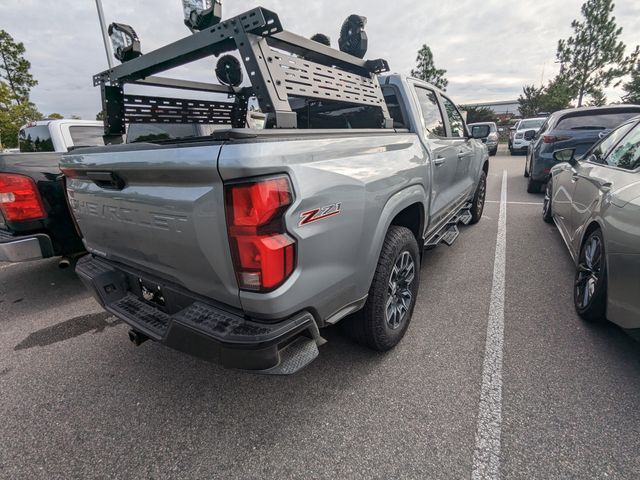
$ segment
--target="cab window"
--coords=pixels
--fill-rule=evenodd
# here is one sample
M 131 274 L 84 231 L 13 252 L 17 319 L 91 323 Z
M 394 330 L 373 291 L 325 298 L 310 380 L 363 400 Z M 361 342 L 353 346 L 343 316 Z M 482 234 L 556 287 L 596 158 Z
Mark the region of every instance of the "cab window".
M 441 138 L 446 136 L 443 117 L 434 91 L 424 88 L 416 87 L 416 91 L 425 125 L 426 133 L 428 138 Z
M 620 142 L 611 152 L 606 158 L 606 164 L 629 170 L 634 170 L 640 168 L 640 125 L 636 124 L 635 128 L 625 137 Z
M 446 97 L 442 97 L 447 115 L 448 117 L 451 130 L 451 136 L 458 138 L 465 138 L 465 130 L 464 121 L 461 115 L 453 103 Z

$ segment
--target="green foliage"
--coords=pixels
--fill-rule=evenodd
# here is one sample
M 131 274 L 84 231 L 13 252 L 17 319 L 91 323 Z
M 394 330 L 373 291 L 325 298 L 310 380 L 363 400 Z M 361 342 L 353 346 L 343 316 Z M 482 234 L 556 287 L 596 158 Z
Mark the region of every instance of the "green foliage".
M 571 107 L 572 100 L 576 97 L 575 89 L 571 85 L 564 77 L 559 75 L 548 83 L 546 87 L 543 90 L 543 94 L 540 100 L 538 112 L 542 112 L 551 113 Z
M 561 75 L 566 81 L 570 88 L 575 90 L 578 100 L 578 107 L 582 106 L 585 95 L 612 85 L 616 86 L 620 84 L 620 78 L 628 73 L 638 53 L 638 48 L 630 56 L 625 57 L 625 45 L 619 38 L 623 29 L 617 26 L 615 16 L 613 16 L 614 4 L 611 0 L 587 0 L 582 6 L 581 11 L 583 17 L 582 21 L 574 20 L 571 25 L 575 33 L 566 40 L 560 40 L 557 49 L 557 59 L 561 64 Z
M 98 121 L 102 121 L 105 119 L 106 115 L 105 111 L 103 110 L 96 114 L 96 120 Z
M 523 85 L 523 94 L 519 95 L 518 101 L 519 107 L 518 107 L 520 115 L 524 118 L 536 116 L 540 109 L 541 100 L 544 94 L 544 88 L 542 87 L 538 88 L 533 85 Z
M 57 120 L 64 119 L 64 117 L 62 114 L 56 113 L 52 113 L 48 115 L 47 118 Z
M 628 83 L 624 84 L 623 89 L 625 91 L 625 95 L 622 98 L 625 103 L 640 104 L 640 63 L 637 63 L 631 72 L 631 78 Z
M 411 71 L 411 76 L 418 78 L 429 83 L 442 90 L 446 90 L 449 81 L 443 76 L 446 74 L 446 70 L 442 69 L 437 69 L 434 64 L 433 55 L 430 48 L 425 43 L 418 52 L 416 60 L 417 64 L 416 68 Z
M 488 107 L 482 107 L 466 105 L 462 105 L 461 109 L 467 112 L 467 123 L 486 122 L 497 122 L 498 118 L 492 109 Z
M 31 121 L 40 120 L 42 116 L 33 104 L 27 101 L 17 105 L 13 100 L 13 94 L 9 86 L 5 82 L 0 82 L 0 136 L 2 143 L 2 148 L 14 148 L 18 146 L 18 133 L 21 126 Z
M 589 93 L 590 99 L 586 106 L 606 106 L 608 102 L 603 90 L 597 89 Z
M 0 29 L 0 80 L 4 81 L 9 88 L 11 97 L 16 103 L 20 104 L 28 101 L 31 88 L 38 84 L 32 76 L 29 71 L 31 66 L 30 62 L 24 58 L 25 49 L 23 43 L 15 42 L 9 33 Z

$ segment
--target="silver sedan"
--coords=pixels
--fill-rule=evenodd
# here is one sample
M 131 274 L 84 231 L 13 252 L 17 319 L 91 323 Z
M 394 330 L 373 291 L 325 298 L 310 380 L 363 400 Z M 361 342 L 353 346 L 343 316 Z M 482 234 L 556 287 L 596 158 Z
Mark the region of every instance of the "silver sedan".
M 551 176 L 546 188 L 543 210 L 543 219 L 548 222 L 555 222 L 576 264 L 574 302 L 576 310 L 581 317 L 589 321 L 599 321 L 607 318 L 640 338 L 640 116 L 620 125 L 579 159 L 574 158 L 574 149 L 561 150 L 554 152 L 554 158 L 558 163 L 551 169 Z

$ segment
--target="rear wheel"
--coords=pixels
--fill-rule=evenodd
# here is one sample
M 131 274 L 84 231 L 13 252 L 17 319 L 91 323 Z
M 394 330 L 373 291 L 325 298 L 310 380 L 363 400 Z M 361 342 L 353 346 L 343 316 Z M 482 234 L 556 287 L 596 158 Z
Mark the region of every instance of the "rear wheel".
M 528 171 L 527 170 L 528 175 L 525 175 L 528 177 L 527 190 L 528 193 L 540 193 L 541 188 L 543 183 L 538 181 L 533 180 L 533 158 L 531 158 Z
M 385 238 L 375 273 L 364 308 L 349 319 L 345 319 L 345 327 L 348 334 L 356 341 L 374 350 L 387 351 L 396 346 L 404 336 L 410 323 L 418 292 L 420 260 L 418 245 L 414 235 L 407 227 L 391 226 Z
M 472 201 L 472 205 L 470 210 L 472 217 L 470 223 L 473 224 L 478 223 L 482 216 L 485 203 L 486 193 L 486 184 L 487 178 L 486 174 L 483 169 L 481 173 L 478 185 Z
M 605 320 L 607 293 L 607 276 L 604 243 L 602 232 L 599 228 L 591 233 L 583 243 L 579 256 L 574 285 L 574 305 L 577 312 L 584 320 L 591 322 L 600 322 Z
M 550 178 L 546 185 L 545 192 L 543 207 L 543 220 L 548 223 L 553 223 L 552 210 L 552 206 L 553 180 L 554 179 Z
M 529 172 L 528 165 L 528 156 L 526 160 L 525 159 L 524 176 L 526 178 L 528 178 L 530 174 Z

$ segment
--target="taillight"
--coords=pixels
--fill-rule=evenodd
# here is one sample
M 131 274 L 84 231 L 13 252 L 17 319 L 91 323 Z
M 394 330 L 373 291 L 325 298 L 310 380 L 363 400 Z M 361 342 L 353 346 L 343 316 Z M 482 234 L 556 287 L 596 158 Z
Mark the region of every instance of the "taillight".
M 0 173 L 0 208 L 4 216 L 7 221 L 21 221 L 41 219 L 47 217 L 41 198 L 34 181 L 29 177 L 21 175 Z
M 546 143 L 552 143 L 556 142 L 570 139 L 572 137 L 565 136 L 545 135 L 543 137 L 543 142 Z
M 241 289 L 264 292 L 277 288 L 290 276 L 294 269 L 295 259 L 295 241 L 287 235 L 282 217 L 287 209 L 292 203 L 293 197 L 289 179 L 285 176 L 261 180 L 249 183 L 233 184 L 225 186 L 227 225 L 235 271 Z

